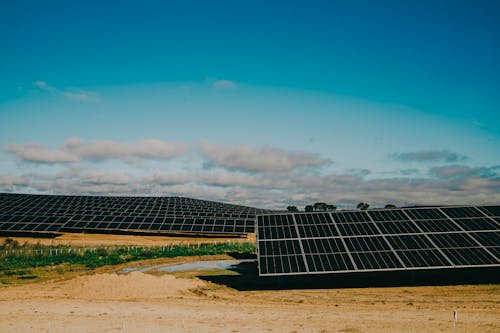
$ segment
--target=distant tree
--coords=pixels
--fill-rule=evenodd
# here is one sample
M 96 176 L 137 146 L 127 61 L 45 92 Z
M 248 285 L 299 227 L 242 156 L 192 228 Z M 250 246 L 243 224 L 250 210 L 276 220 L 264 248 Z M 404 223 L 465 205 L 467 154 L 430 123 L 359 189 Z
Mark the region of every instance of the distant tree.
M 336 210 L 337 208 L 336 206 L 329 204 L 327 204 L 322 202 L 318 202 L 313 205 L 313 210 L 316 211 L 325 211 Z
M 337 207 L 334 205 L 329 204 L 328 206 L 327 204 L 327 210 L 337 210 Z
M 311 205 L 306 205 L 305 207 L 305 211 L 307 212 L 311 212 L 314 211 L 314 207 Z
M 392 204 L 386 204 L 384 208 L 396 208 L 398 207 Z
M 292 212 L 298 212 L 298 208 L 295 206 L 288 206 L 287 209 L 287 211 Z
M 361 202 L 357 205 L 357 209 L 362 210 L 366 210 L 368 209 L 370 205 L 367 203 Z
M 322 211 L 327 210 L 325 209 L 327 204 L 322 202 L 318 202 L 313 204 L 314 211 Z

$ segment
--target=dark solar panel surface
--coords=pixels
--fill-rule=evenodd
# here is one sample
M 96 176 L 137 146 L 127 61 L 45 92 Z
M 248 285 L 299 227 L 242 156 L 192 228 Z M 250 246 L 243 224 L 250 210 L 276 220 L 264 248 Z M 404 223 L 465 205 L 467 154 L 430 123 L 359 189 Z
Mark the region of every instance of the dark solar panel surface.
M 0 194 L 0 231 L 5 232 L 80 232 L 85 231 L 171 233 L 235 234 L 241 234 L 255 232 L 255 215 L 266 211 L 250 207 L 179 197 L 115 197 L 93 196 L 66 196 L 11 194 Z
M 464 206 L 458 207 L 409 208 L 359 211 L 337 211 L 327 212 L 266 214 L 257 216 L 257 235 L 259 270 L 259 275 L 279 275 L 352 272 L 467 267 L 500 266 L 500 206 Z

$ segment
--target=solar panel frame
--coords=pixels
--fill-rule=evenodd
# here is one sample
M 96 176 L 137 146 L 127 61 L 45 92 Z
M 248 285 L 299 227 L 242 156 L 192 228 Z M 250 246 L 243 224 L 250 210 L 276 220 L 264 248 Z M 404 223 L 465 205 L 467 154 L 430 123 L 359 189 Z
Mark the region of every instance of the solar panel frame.
M 298 275 L 313 274 L 336 274 L 360 272 L 394 271 L 405 270 L 424 270 L 477 267 L 500 267 L 498 256 L 500 252 L 500 245 L 486 246 L 472 234 L 485 235 L 492 232 L 500 240 L 499 224 L 494 218 L 475 206 L 449 206 L 445 207 L 435 207 L 383 209 L 364 211 L 380 232 L 375 235 L 344 235 L 337 222 L 349 223 L 346 215 L 352 218 L 353 214 L 344 214 L 342 218 L 335 219 L 333 215 L 347 212 L 328 212 L 339 236 L 317 237 L 303 237 L 299 232 L 296 219 L 304 219 L 303 215 L 318 213 L 300 212 L 281 213 L 281 215 L 291 215 L 295 224 L 305 264 L 303 271 L 291 272 L 283 267 L 281 271 L 261 270 L 261 266 L 266 263 L 266 257 L 260 256 L 260 248 L 265 243 L 261 241 L 259 232 L 263 221 L 262 216 L 271 216 L 275 213 L 260 214 L 255 218 L 256 228 L 258 263 L 259 275 L 264 276 Z M 359 253 L 372 253 L 373 248 L 368 248 L 364 251 L 351 251 L 346 243 L 358 238 L 362 238 L 379 237 L 386 240 L 386 245 L 377 249 L 385 249 L 374 253 L 392 253 L 398 261 L 392 265 L 397 267 L 360 267 Z M 481 219 L 490 221 L 486 224 L 495 230 L 489 230 L 485 227 L 468 230 L 461 225 L 462 221 L 456 222 L 460 217 L 451 218 L 440 208 L 462 208 L 467 207 L 468 214 L 482 215 L 471 218 L 477 220 Z M 401 213 L 406 216 L 405 222 L 413 224 L 416 232 L 392 233 L 384 233 L 377 222 L 391 222 L 386 217 L 390 216 L 392 222 L 401 222 Z M 327 239 L 335 239 L 344 246 L 347 251 L 329 253 L 325 251 L 312 254 L 310 250 L 311 246 L 311 240 L 321 242 Z M 427 244 L 425 248 L 413 249 L 395 249 L 389 237 L 421 237 Z M 469 246 L 453 246 L 442 249 L 430 235 L 453 235 L 458 234 L 465 236 Z M 443 229 L 427 232 L 418 224 L 422 221 L 432 221 L 431 216 L 435 216 L 447 221 L 451 230 Z M 326 270 L 325 266 L 327 261 L 331 263 L 333 255 L 343 255 L 351 261 L 352 266 L 348 269 Z M 371 212 L 385 212 L 397 212 L 397 214 L 379 214 L 373 220 Z M 311 256 L 317 256 L 316 262 Z M 267 240 L 264 242 L 273 242 L 273 240 Z M 330 259 L 324 259 L 325 254 Z M 407 214 L 409 210 L 414 214 Z M 354 214 L 359 218 L 359 214 Z
M 472 233 L 472 236 L 478 240 L 486 248 L 491 252 L 498 258 L 500 258 L 500 231 L 493 232 L 491 231 L 488 231 L 484 232 L 476 232 Z M 492 239 L 495 238 L 496 242 Z
M 36 216 L 37 219 L 50 221 L 55 216 L 60 216 L 64 221 L 54 223 L 58 228 L 51 225 L 48 231 L 52 233 L 69 232 L 118 232 L 167 234 L 178 233 L 187 234 L 232 235 L 239 236 L 254 232 L 255 228 L 254 219 L 258 213 L 270 211 L 256 208 L 196 199 L 177 197 L 125 197 L 79 196 L 40 195 L 0 193 L 0 232 L 8 232 L 15 229 L 28 232 L 32 231 L 37 232 L 46 230 L 40 227 L 30 229 L 27 225 L 14 226 L 10 224 L 4 224 L 3 216 Z M 169 222 L 173 225 L 161 227 L 167 220 L 153 226 L 151 219 L 159 216 L 168 217 L 176 217 Z M 195 228 L 193 221 L 197 218 L 204 218 L 214 216 L 213 223 L 217 226 L 213 226 L 206 222 Z M 236 227 L 236 220 L 240 221 Z M 40 220 L 38 223 L 47 223 Z
M 450 220 L 454 222 L 458 226 L 459 226 L 462 231 L 474 242 L 480 247 L 496 259 L 499 264 L 500 262 L 500 261 L 499 257 L 497 257 L 492 253 L 476 239 L 466 230 L 451 217 L 449 216 L 443 211 L 444 214 L 448 216 Z M 466 208 L 474 209 L 483 215 L 485 215 L 482 211 L 472 206 Z
M 500 217 L 500 206 L 476 206 L 476 208 L 480 210 L 485 216 L 494 217 Z

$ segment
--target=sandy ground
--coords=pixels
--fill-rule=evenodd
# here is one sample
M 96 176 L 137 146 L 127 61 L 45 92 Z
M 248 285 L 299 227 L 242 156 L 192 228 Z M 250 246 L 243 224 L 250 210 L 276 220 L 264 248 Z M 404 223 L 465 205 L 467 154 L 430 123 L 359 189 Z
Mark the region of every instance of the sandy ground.
M 206 242 L 211 243 L 215 241 L 232 241 L 255 242 L 255 234 L 250 234 L 245 238 L 235 237 L 237 238 L 214 238 L 210 237 L 204 238 L 182 237 L 131 235 L 114 235 L 71 233 L 64 233 L 57 237 L 53 238 L 16 237 L 9 238 L 16 240 L 21 244 L 28 243 L 28 244 L 55 245 L 90 246 L 132 245 L 141 246 L 159 246 L 174 243 L 201 243 Z M 7 237 L 0 237 L 0 244 L 4 242 Z
M 153 263 L 188 262 L 201 259 L 198 257 L 158 259 L 154 261 L 134 262 L 118 266 L 98 269 L 91 275 L 75 272 L 67 273 L 64 279 L 0 286 L 0 333 L 47 332 L 51 333 L 86 332 L 285 332 L 342 332 L 347 333 L 376 332 L 500 332 L 500 285 L 485 285 L 373 288 L 262 290 L 239 291 L 220 284 L 197 278 L 184 278 L 211 274 L 198 272 L 182 274 L 146 274 L 135 271 L 131 273 L 119 275 L 110 272 L 126 267 L 147 266 Z M 214 241 L 210 239 L 147 236 L 66 234 L 55 239 L 15 238 L 20 242 L 41 242 L 45 244 L 100 245 L 160 245 L 171 242 Z M 458 309 L 458 322 L 454 328 L 453 312 Z M 228 259 L 223 256 L 214 256 L 202 259 Z M 216 275 L 222 272 L 211 272 Z
M 317 290 L 239 291 L 198 279 L 183 279 L 169 275 L 155 276 L 138 272 L 123 275 L 105 273 L 82 276 L 68 280 L 39 283 L 17 286 L 0 287 L 0 332 L 238 332 L 445 332 L 500 332 L 500 285 L 339 289 Z M 458 309 L 458 322 L 454 330 L 453 309 Z

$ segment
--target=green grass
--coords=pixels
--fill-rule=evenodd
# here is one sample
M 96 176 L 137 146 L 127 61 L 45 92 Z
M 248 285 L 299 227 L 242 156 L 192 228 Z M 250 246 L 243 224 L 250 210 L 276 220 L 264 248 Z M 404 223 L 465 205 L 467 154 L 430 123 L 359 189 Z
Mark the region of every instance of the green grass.
M 20 275 L 19 272 L 27 273 L 29 268 L 67 264 L 71 266 L 83 266 L 87 268 L 95 268 L 107 265 L 115 265 L 138 260 L 175 257 L 182 256 L 196 256 L 224 254 L 229 252 L 244 253 L 255 253 L 255 247 L 254 243 L 238 242 L 224 242 L 189 245 L 176 245 L 148 247 L 121 246 L 89 248 L 80 247 L 33 245 L 26 244 L 22 245 L 8 239 L 0 247 L 0 275 Z

